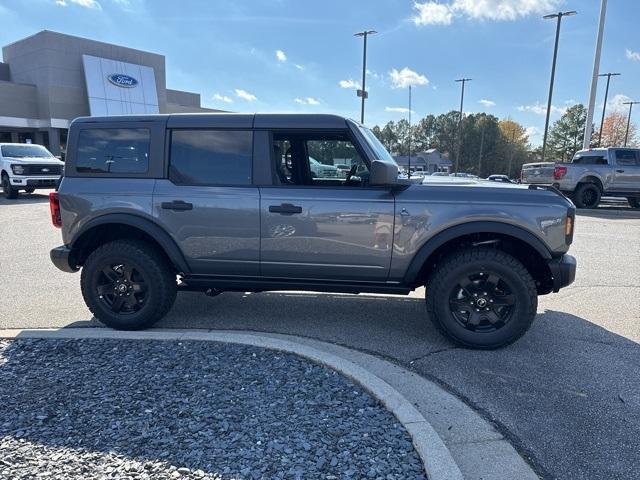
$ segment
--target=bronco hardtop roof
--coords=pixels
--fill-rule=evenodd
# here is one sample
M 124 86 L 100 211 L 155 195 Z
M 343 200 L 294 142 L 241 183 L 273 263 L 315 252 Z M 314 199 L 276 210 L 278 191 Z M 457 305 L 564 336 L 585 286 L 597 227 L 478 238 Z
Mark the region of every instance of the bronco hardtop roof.
M 343 117 L 330 114 L 249 114 L 227 113 L 180 113 L 176 114 L 128 115 L 89 117 L 78 117 L 71 124 L 130 122 L 166 122 L 167 128 L 204 128 L 208 127 L 221 128 L 290 129 L 311 129 L 315 128 L 322 129 L 345 129 L 347 120 Z

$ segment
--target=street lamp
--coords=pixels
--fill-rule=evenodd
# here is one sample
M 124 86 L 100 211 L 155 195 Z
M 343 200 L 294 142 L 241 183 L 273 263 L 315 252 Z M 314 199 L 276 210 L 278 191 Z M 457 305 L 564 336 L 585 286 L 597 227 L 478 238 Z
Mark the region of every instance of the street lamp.
M 470 78 L 461 78 L 454 81 L 461 83 L 461 98 L 459 115 L 458 130 L 458 139 L 456 149 L 456 154 L 455 173 L 458 173 L 460 153 L 461 153 L 462 134 L 463 116 L 463 107 L 465 84 L 469 81 L 473 80 Z
M 559 36 L 562 17 L 576 15 L 577 11 L 569 11 L 565 12 L 560 12 L 543 16 L 544 19 L 550 19 L 557 18 L 557 23 L 554 49 L 550 83 L 546 115 L 542 152 L 542 160 L 544 163 L 545 157 L 548 131 L 551 108 L 556 64 L 559 40 Z
M 362 81 L 361 90 L 357 89 L 357 96 L 362 97 L 361 106 L 361 123 L 364 124 L 364 116 L 365 100 L 368 96 L 365 86 L 366 76 L 367 45 L 367 36 L 378 33 L 374 30 L 366 30 L 361 32 L 355 33 L 354 36 L 363 37 L 364 42 L 363 55 Z
M 609 88 L 610 80 L 611 76 L 617 76 L 622 75 L 619 73 L 606 73 L 604 74 L 600 74 L 597 76 L 602 77 L 606 76 L 607 78 L 604 101 L 601 123 L 599 133 L 598 146 L 601 147 L 602 134 L 602 130 L 604 122 Z
M 627 123 L 625 136 L 624 147 L 628 146 L 627 145 L 631 116 L 632 108 L 634 104 L 640 104 L 640 101 L 630 101 L 628 102 L 623 102 L 624 105 L 629 105 L 629 110 Z

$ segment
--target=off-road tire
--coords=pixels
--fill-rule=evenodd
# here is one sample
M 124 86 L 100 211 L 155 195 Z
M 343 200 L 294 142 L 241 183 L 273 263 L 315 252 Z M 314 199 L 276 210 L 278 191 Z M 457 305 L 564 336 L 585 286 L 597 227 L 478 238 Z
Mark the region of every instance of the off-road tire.
M 10 181 L 8 175 L 3 175 L 1 180 L 2 186 L 3 195 L 8 199 L 16 199 L 18 196 L 18 189 L 11 186 Z
M 104 244 L 91 253 L 84 263 L 81 274 L 81 288 L 83 297 L 87 306 L 97 319 L 107 326 L 121 330 L 137 330 L 147 328 L 163 318 L 171 308 L 175 300 L 177 292 L 176 276 L 166 258 L 151 244 L 136 240 L 118 240 Z M 142 274 L 146 287 L 146 296 L 144 305 L 136 312 L 127 314 L 117 313 L 110 309 L 98 292 L 99 280 L 104 267 L 119 263 L 130 265 Z
M 599 187 L 593 183 L 583 183 L 578 185 L 573 195 L 573 203 L 579 208 L 583 208 L 594 209 L 598 207 L 602 193 Z
M 514 257 L 500 250 L 492 248 L 469 248 L 454 252 L 440 262 L 428 280 L 426 287 L 426 300 L 428 316 L 437 329 L 444 335 L 460 345 L 477 349 L 494 349 L 506 346 L 518 340 L 530 327 L 536 315 L 538 298 L 535 282 L 526 268 Z M 508 321 L 500 328 L 491 332 L 479 332 L 471 331 L 457 321 L 450 306 L 450 294 L 456 287 L 461 276 L 474 274 L 474 272 L 497 275 L 507 282 L 514 298 L 513 309 Z
M 639 209 L 640 207 L 640 197 L 627 197 L 628 202 L 631 208 Z

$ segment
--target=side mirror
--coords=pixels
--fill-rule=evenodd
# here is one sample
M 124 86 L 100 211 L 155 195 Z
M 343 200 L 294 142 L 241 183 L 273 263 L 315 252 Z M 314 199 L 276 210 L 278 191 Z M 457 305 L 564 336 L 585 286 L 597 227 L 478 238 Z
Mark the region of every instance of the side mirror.
M 369 178 L 369 185 L 388 186 L 396 185 L 398 182 L 398 170 L 396 165 L 377 160 L 372 160 Z

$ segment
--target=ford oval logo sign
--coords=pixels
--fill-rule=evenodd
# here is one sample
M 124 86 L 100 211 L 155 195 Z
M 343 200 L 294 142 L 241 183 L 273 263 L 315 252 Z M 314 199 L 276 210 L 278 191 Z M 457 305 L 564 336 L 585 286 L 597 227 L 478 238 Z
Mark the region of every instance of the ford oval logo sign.
M 130 76 L 123 74 L 112 74 L 107 76 L 107 79 L 113 84 L 119 87 L 127 88 L 131 88 L 135 87 L 138 83 L 136 79 Z

